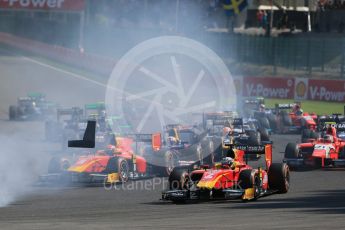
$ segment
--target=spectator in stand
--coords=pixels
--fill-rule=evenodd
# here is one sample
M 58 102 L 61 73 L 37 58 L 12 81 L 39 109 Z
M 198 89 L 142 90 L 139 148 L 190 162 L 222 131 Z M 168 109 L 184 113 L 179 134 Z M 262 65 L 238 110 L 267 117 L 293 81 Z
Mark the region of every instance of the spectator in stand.
M 262 24 L 262 28 L 266 29 L 268 24 L 268 15 L 266 11 L 264 9 L 263 13 Z
M 256 15 L 257 17 L 258 26 L 261 27 L 262 27 L 263 21 L 262 23 L 263 19 L 263 15 L 264 15 L 262 10 L 258 10 Z

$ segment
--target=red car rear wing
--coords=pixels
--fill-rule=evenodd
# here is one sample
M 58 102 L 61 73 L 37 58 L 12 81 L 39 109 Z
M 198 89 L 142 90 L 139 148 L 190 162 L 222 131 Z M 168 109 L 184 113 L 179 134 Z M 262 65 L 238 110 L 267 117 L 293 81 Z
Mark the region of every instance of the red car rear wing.
M 268 170 L 272 162 L 272 142 L 262 145 L 251 146 L 247 145 L 234 145 L 233 148 L 238 150 L 242 150 L 245 154 L 260 154 L 265 155 L 266 169 Z

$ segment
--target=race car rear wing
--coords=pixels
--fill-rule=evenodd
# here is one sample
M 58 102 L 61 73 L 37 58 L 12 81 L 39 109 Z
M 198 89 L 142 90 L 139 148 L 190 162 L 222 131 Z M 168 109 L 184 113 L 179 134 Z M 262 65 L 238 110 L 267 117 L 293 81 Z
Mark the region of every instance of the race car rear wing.
M 265 157 L 266 169 L 268 170 L 272 162 L 272 142 L 267 142 L 263 144 L 265 145 L 248 146 L 250 145 L 233 145 L 233 149 L 241 150 L 244 151 L 245 155 L 255 154 L 258 155 L 265 155 Z M 247 161 L 247 158 L 246 159 Z
M 245 98 L 243 102 L 246 104 L 265 104 L 265 101 L 263 97 L 257 97 L 255 98 Z
M 237 112 L 229 111 L 225 111 L 227 112 L 209 113 L 203 113 L 203 126 L 206 127 L 206 125 L 219 126 L 223 126 L 227 123 L 225 122 L 231 122 L 234 118 L 238 116 Z M 212 124 L 209 123 L 211 122 Z
M 79 116 L 79 117 L 83 115 L 83 109 L 82 109 L 78 107 L 74 107 L 70 108 L 61 108 L 57 109 L 57 120 L 59 120 L 61 116 L 68 115 L 75 115 Z
M 96 121 L 90 121 L 90 119 L 87 123 L 87 126 L 82 140 L 69 140 L 68 143 L 68 147 L 77 148 L 94 148 L 95 146 L 95 141 L 96 125 Z
M 68 143 L 68 147 L 77 148 L 94 148 L 95 146 L 96 121 L 92 120 L 87 121 L 87 126 L 82 140 L 69 140 Z M 136 142 L 148 142 L 152 143 L 152 146 L 154 150 L 156 150 L 160 149 L 161 143 L 161 134 L 159 133 L 156 133 L 152 134 L 133 134 L 125 135 L 131 138 Z M 111 145 L 115 145 L 116 147 L 116 141 L 115 134 L 114 137 L 110 139 L 112 141 Z
M 296 104 L 294 103 L 288 103 L 286 104 L 275 104 L 275 108 L 278 110 L 289 109 L 294 108 L 292 107 Z

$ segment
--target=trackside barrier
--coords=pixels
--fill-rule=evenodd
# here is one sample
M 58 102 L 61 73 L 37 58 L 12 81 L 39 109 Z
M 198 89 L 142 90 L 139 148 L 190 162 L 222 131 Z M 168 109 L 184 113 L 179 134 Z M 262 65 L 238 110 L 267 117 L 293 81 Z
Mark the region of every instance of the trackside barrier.
M 302 78 L 280 77 L 243 77 L 242 82 L 242 87 L 239 88 L 243 91 L 239 94 L 245 97 L 259 96 L 267 98 L 289 99 L 300 100 L 328 101 L 331 102 L 345 102 L 345 80 L 328 80 L 318 79 Z
M 116 63 L 116 60 L 109 58 L 92 54 L 86 53 L 82 53 L 76 50 L 70 49 L 64 47 L 51 45 L 45 43 L 32 40 L 20 37 L 15 36 L 7 33 L 0 32 L 0 42 L 5 44 L 22 50 L 27 51 L 64 63 L 81 68 L 101 74 L 109 76 L 112 70 Z
M 345 80 L 327 80 L 304 78 L 280 77 L 251 77 L 238 78 L 235 79 L 237 94 L 245 97 L 258 96 L 269 98 L 322 101 L 337 102 L 345 102 Z M 104 75 L 109 76 L 117 60 L 93 54 L 79 52 L 79 51 L 59 46 L 50 45 L 45 43 L 32 40 L 16 36 L 6 33 L 0 32 L 0 42 L 22 50 L 27 51 L 64 63 Z

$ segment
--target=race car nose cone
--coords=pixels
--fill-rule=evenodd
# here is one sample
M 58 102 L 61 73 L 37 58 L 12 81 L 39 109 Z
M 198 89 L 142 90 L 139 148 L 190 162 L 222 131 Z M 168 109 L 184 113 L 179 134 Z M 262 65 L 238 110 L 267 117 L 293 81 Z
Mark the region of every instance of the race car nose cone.
M 326 157 L 326 150 L 314 150 L 312 156 L 318 158 L 322 158 Z

